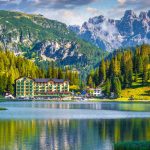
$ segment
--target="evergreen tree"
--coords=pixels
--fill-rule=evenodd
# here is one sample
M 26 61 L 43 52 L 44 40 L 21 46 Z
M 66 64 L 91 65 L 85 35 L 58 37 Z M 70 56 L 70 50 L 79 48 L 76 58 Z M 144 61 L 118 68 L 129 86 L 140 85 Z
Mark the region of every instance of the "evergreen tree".
M 8 91 L 13 94 L 14 94 L 14 93 L 13 80 L 11 76 L 8 77 L 7 92 Z
M 128 73 L 128 81 L 129 83 L 128 84 L 130 88 L 132 85 L 133 80 L 132 79 L 133 73 L 131 69 Z
M 64 75 L 62 69 L 60 68 L 58 68 L 58 79 L 64 79 Z
M 74 80 L 74 85 L 79 85 L 79 81 L 80 81 L 78 72 L 73 72 L 74 76 L 73 82 Z
M 143 73 L 143 61 L 141 56 L 140 55 L 138 62 L 138 71 L 139 73 Z
M 52 67 L 49 67 L 48 69 L 47 76 L 48 78 L 52 78 Z
M 97 68 L 96 70 L 93 77 L 93 81 L 95 84 L 95 86 L 98 86 L 99 84 L 99 70 Z
M 93 81 L 91 76 L 89 76 L 88 81 L 88 85 L 91 87 L 93 87 Z
M 104 82 L 106 79 L 106 70 L 105 61 L 103 59 L 99 67 L 99 79 L 100 83 Z
M 113 86 L 114 88 L 113 89 L 114 93 L 117 98 L 120 97 L 121 93 L 121 83 L 118 77 L 115 77 L 113 80 Z
M 138 80 L 138 75 L 137 70 L 135 73 L 134 82 L 137 82 Z
M 107 79 L 106 82 L 105 89 L 105 93 L 107 97 L 109 97 L 111 92 L 111 83 L 109 79 Z
M 147 56 L 146 55 L 143 61 L 143 69 L 142 80 L 143 84 L 147 83 L 148 79 L 148 69 L 149 61 L 149 57 Z

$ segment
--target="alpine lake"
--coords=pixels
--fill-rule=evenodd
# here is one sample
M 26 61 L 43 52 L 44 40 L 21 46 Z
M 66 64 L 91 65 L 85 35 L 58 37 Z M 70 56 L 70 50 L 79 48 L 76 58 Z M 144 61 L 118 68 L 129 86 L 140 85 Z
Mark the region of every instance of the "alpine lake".
M 0 105 L 1 108 L 5 108 L 8 110 L 0 111 L 0 150 L 114 150 L 114 144 L 119 142 L 134 141 L 150 141 L 150 103 L 146 103 L 138 102 L 140 103 L 129 102 L 131 103 L 121 102 L 66 102 L 30 101 L 26 101 L 16 102 L 9 101 L 5 102 L 1 102 Z

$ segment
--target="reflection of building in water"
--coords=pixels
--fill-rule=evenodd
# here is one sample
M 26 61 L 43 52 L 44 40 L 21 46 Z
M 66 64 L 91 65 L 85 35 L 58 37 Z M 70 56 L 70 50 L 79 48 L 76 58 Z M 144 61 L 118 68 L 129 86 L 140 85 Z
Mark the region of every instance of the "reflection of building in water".
M 51 97 L 60 96 L 68 96 L 66 95 L 70 94 L 69 92 L 69 82 L 68 80 L 58 79 L 35 79 L 24 77 L 23 77 L 16 80 L 16 97 L 48 97 L 53 96 Z
M 97 150 L 101 149 L 103 150 L 107 149 L 109 150 L 113 150 L 112 145 L 117 142 L 124 141 L 144 141 L 142 140 L 150 141 L 150 132 L 149 134 L 150 126 L 150 119 L 114 119 L 112 120 L 0 120 L 0 150 L 16 150 L 20 149 L 25 150 L 80 150 Z

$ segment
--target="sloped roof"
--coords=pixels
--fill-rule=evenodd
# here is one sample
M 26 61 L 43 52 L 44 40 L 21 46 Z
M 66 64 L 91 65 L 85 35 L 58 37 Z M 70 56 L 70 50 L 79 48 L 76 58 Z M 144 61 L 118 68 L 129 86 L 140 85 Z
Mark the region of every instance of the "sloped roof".
M 53 78 L 55 79 L 45 78 L 37 78 L 33 80 L 38 83 L 46 83 L 50 81 L 52 81 L 56 83 L 63 83 L 63 82 L 68 80 L 60 79 Z
M 18 78 L 14 81 L 16 81 L 22 79 L 29 79 L 34 80 L 30 77 L 22 77 L 22 76 Z
M 53 82 L 58 83 L 62 83 L 66 80 L 60 79 L 51 79 Z
M 33 80 L 38 83 L 45 83 L 51 80 L 48 78 L 37 78 Z

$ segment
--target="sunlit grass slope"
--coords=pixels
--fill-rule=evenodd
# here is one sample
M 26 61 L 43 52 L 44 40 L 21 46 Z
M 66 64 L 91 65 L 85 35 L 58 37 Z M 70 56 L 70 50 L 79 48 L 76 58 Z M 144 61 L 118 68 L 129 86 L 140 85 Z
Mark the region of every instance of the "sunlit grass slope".
M 133 82 L 133 84 L 131 88 L 129 88 L 122 90 L 121 97 L 122 98 L 117 98 L 121 100 L 122 99 L 127 100 L 129 97 L 133 96 L 135 100 L 150 100 L 150 79 L 146 85 L 143 85 L 142 82 L 141 77 L 140 79 L 139 77 L 137 82 Z

